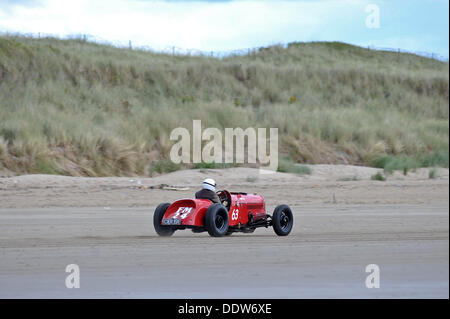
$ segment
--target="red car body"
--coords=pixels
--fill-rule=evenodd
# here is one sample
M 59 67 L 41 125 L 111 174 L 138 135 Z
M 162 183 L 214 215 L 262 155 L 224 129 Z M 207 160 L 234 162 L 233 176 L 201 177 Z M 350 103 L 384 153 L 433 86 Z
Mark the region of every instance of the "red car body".
M 252 233 L 256 228 L 273 226 L 273 227 L 278 236 L 285 236 L 289 234 L 293 225 L 293 215 L 290 209 L 287 205 L 280 205 L 275 208 L 273 215 L 266 214 L 266 204 L 263 196 L 255 194 L 249 194 L 241 192 L 231 192 L 224 190 L 217 193 L 221 203 L 214 203 L 208 199 L 181 199 L 176 201 L 171 204 L 167 203 L 160 204 L 156 209 L 154 215 L 154 227 L 159 236 L 171 236 L 176 230 L 191 229 L 194 233 L 206 231 L 213 237 L 218 237 L 231 234 L 234 232 Z
M 231 193 L 225 190 L 219 193 L 219 197 L 222 199 L 231 199 L 231 205 L 228 209 L 229 219 L 229 227 L 237 226 L 247 224 L 249 220 L 256 221 L 266 217 L 266 212 L 265 201 L 262 196 L 255 194 L 250 195 L 245 193 Z M 166 221 L 168 220 L 181 220 L 179 226 L 192 226 L 203 227 L 206 213 L 212 202 L 207 199 L 181 199 L 172 203 L 166 211 L 161 222 L 162 225 L 169 225 L 173 223 Z

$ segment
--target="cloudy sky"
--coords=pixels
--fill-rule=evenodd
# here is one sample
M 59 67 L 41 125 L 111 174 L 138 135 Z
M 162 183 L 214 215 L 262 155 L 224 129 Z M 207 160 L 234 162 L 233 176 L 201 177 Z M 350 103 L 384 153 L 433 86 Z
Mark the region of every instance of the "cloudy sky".
M 386 1 L 366 0 L 270 1 L 240 1 L 137 0 L 0 0 L 0 32 L 10 32 L 51 34 L 63 37 L 76 34 L 88 34 L 95 38 L 109 41 L 113 43 L 127 45 L 130 39 L 135 46 L 147 46 L 159 50 L 174 46 L 186 49 L 196 49 L 208 51 L 223 51 L 297 41 L 342 41 L 363 46 L 399 48 L 406 50 L 432 52 L 449 58 L 449 2 L 445 0 L 394 0 Z M 373 9 L 374 3 L 379 10 L 378 15 Z M 366 26 L 368 19 L 372 23 L 370 28 Z M 379 23 L 374 23 L 377 15 Z

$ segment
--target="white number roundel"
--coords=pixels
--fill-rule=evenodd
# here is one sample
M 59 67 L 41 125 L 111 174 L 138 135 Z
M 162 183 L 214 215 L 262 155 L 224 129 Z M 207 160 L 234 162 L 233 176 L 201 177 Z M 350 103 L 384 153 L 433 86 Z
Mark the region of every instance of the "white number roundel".
M 234 220 L 238 220 L 239 216 L 239 211 L 238 209 L 234 209 L 232 213 L 231 219 Z

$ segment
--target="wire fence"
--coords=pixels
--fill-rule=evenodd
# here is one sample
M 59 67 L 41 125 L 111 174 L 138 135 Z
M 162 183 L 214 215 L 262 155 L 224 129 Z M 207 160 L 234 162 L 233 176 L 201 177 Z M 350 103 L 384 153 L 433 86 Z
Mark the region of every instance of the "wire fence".
M 39 33 L 3 33 L 3 35 L 7 35 L 37 38 L 47 38 L 68 39 L 72 39 L 113 46 L 119 48 L 127 48 L 133 50 L 139 50 L 172 55 L 185 56 L 208 56 L 218 58 L 223 58 L 233 56 L 238 56 L 251 55 L 267 47 L 255 47 L 232 50 L 216 51 L 210 51 L 195 49 L 183 48 L 176 46 L 169 46 L 157 48 L 146 45 L 137 45 L 130 40 L 126 44 L 122 41 L 117 41 L 107 40 L 100 37 L 87 34 L 73 34 L 64 36 L 60 36 L 55 34 L 45 33 L 37 32 Z M 431 52 L 406 50 L 399 48 L 382 47 L 372 46 L 365 47 L 370 50 L 412 54 L 437 60 L 447 62 L 449 62 L 449 58 L 450 57 Z M 279 43 L 275 45 L 286 48 L 290 45 L 289 44 L 283 43 Z

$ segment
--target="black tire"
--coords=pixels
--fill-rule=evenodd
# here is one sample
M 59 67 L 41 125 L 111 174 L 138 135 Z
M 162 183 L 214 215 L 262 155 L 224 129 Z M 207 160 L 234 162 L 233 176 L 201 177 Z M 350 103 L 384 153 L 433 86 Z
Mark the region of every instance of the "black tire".
M 291 231 L 293 227 L 293 215 L 291 209 L 286 205 L 279 205 L 274 210 L 272 218 L 273 228 L 275 232 L 278 236 L 287 236 Z
M 219 237 L 223 236 L 227 234 L 229 222 L 228 211 L 221 203 L 216 203 L 211 205 L 208 209 L 206 213 L 205 220 L 205 227 L 211 237 Z
M 169 203 L 163 203 L 159 205 L 158 205 L 154 212 L 153 221 L 154 227 L 156 232 L 159 236 L 163 236 L 167 237 L 173 235 L 174 231 L 175 231 L 171 226 L 167 226 L 161 225 L 161 222 L 164 215 L 167 209 L 170 205 Z

